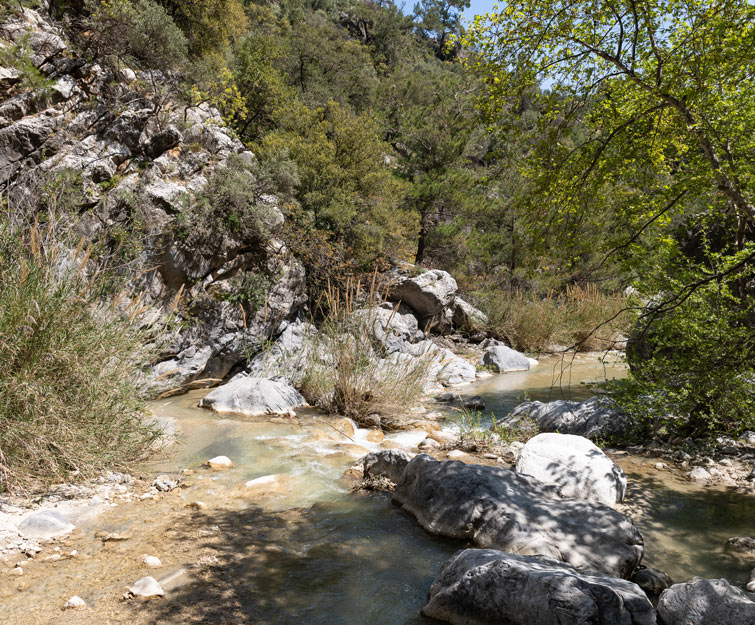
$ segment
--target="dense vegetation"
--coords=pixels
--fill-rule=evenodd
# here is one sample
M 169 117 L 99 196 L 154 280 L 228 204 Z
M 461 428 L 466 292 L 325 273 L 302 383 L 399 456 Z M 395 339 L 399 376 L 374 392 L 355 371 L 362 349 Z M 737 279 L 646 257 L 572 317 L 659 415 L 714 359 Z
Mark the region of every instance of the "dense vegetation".
M 52 3 L 52 12 L 67 24 L 81 53 L 113 65 L 159 70 L 154 97 L 168 87 L 187 101 L 211 103 L 258 158 L 266 188 L 280 197 L 286 217 L 284 238 L 306 267 L 314 300 L 322 289 L 401 259 L 451 271 L 477 304 L 489 312 L 492 333 L 521 349 L 538 350 L 554 343 L 581 348 L 605 348 L 638 316 L 630 348 L 633 377 L 616 390 L 627 407 L 644 417 L 649 429 L 697 435 L 753 427 L 753 271 L 755 219 L 752 196 L 755 124 L 752 104 L 755 10 L 749 3 L 669 0 L 586 2 L 511 0 L 500 14 L 478 19 L 465 32 L 459 16 L 469 0 L 422 0 L 409 16 L 388 0 L 258 0 L 86 0 Z M 206 213 L 222 217 L 223 206 L 206 193 L 196 205 Z M 256 204 L 239 208 L 258 219 Z M 226 183 L 246 176 L 229 170 Z

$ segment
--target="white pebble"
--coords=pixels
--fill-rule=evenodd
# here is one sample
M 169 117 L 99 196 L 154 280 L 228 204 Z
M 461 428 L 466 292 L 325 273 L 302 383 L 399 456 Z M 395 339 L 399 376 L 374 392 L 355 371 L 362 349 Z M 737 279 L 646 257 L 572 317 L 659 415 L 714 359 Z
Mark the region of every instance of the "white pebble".
M 78 596 L 73 596 L 64 604 L 64 608 L 69 609 L 77 609 L 86 607 L 86 603 L 83 599 Z
M 160 567 L 162 564 L 159 558 L 149 555 L 145 555 L 143 559 L 143 563 L 150 568 Z
M 233 467 L 233 463 L 228 457 L 224 456 L 217 456 L 209 460 L 205 463 L 213 470 L 220 470 L 227 469 Z

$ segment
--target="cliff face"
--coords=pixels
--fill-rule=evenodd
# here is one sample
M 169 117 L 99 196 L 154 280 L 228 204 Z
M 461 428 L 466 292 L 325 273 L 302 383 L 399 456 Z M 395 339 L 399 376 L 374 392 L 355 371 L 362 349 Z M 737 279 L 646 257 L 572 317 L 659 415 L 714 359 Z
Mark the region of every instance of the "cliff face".
M 225 128 L 219 112 L 206 104 L 191 106 L 181 103 L 171 90 L 172 77 L 158 72 L 136 72 L 126 67 L 110 68 L 79 57 L 61 29 L 42 13 L 27 9 L 0 24 L 0 48 L 6 67 L 0 67 L 0 181 L 13 213 L 30 215 L 42 207 L 55 211 L 50 190 L 76 186 L 75 206 L 66 205 L 75 235 L 115 258 L 127 248 L 134 250 L 120 266 L 128 284 L 127 295 L 118 305 L 137 300 L 146 324 L 173 314 L 172 332 L 160 361 L 154 368 L 154 383 L 161 388 L 185 387 L 202 379 L 225 377 L 236 364 L 295 317 L 305 301 L 305 273 L 276 235 L 284 221 L 276 197 L 266 194 L 262 185 L 255 185 L 255 156 Z M 259 219 L 255 236 L 250 237 L 248 223 L 228 228 L 228 220 L 192 209 L 200 195 L 222 212 L 224 197 L 214 195 L 214 181 L 226 171 L 241 179 L 253 195 Z M 252 289 L 254 297 L 243 294 Z

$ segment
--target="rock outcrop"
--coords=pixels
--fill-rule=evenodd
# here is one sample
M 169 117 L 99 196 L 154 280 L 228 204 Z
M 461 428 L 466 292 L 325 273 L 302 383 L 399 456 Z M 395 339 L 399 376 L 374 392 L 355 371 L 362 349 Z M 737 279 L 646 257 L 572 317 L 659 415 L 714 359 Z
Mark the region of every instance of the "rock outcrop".
M 203 220 L 196 232 L 182 232 L 192 200 L 221 172 L 236 163 L 246 168 L 251 181 L 256 157 L 223 125 L 221 113 L 208 105 L 187 106 L 172 94 L 173 77 L 156 71 L 144 72 L 122 67 L 120 71 L 76 56 L 76 48 L 67 44 L 65 32 L 40 12 L 25 8 L 0 23 L 0 46 L 23 46 L 48 83 L 40 87 L 27 86 L 14 66 L 0 69 L 0 181 L 7 198 L 21 211 L 35 206 L 36 197 L 62 185 L 77 204 L 70 209 L 80 216 L 75 228 L 86 243 L 117 249 L 116 233 L 131 256 L 127 259 L 131 281 L 126 294 L 119 295 L 118 308 L 138 312 L 144 325 L 159 323 L 171 317 L 176 322 L 151 379 L 159 391 L 186 386 L 203 379 L 223 378 L 252 350 L 281 331 L 287 320 L 294 319 L 306 300 L 303 268 L 275 236 L 284 220 L 275 197 L 262 193 L 253 198 L 258 210 L 260 236 L 252 241 L 211 220 Z M 263 294 L 264 305 L 241 296 L 245 284 L 261 275 L 271 276 Z
M 643 540 L 631 519 L 599 503 L 558 498 L 556 487 L 545 485 L 534 479 L 503 468 L 466 464 L 456 461 L 437 461 L 423 454 L 413 458 L 407 466 L 392 498 L 406 510 L 414 515 L 421 526 L 432 533 L 468 540 L 481 547 L 488 547 L 523 555 L 545 555 L 567 563 L 574 567 L 626 578 L 630 576 L 641 560 L 643 552 Z
M 532 438 L 525 444 L 518 457 L 516 464 L 516 472 L 534 477 L 545 484 L 551 484 L 556 486 L 561 497 L 591 500 L 612 506 L 623 501 L 626 491 L 626 478 L 622 470 L 592 442 L 581 436 L 553 433 L 542 433 Z
M 623 625 L 654 625 L 656 621 L 655 609 L 638 586 L 625 580 L 612 577 L 586 574 L 552 559 L 516 555 L 489 549 L 467 549 L 458 552 L 442 567 L 431 586 L 427 605 L 422 610 L 423 615 L 457 625 L 562 625 L 566 624 Z
M 702 579 L 674 585 L 663 591 L 659 599 L 657 609 L 664 625 L 755 625 L 755 601 L 744 592 L 723 579 Z
M 428 270 L 416 275 L 400 275 L 389 291 L 389 301 L 400 302 L 411 310 L 418 321 L 420 331 L 430 330 L 443 334 L 447 334 L 454 330 L 473 334 L 479 332 L 487 322 L 487 316 L 459 296 L 457 283 L 449 273 L 439 270 Z
M 520 404 L 502 421 L 509 425 L 515 425 L 523 419 L 529 419 L 535 421 L 540 432 L 556 432 L 581 436 L 592 439 L 621 440 L 631 432 L 631 421 L 610 398 L 603 396 L 596 396 L 582 402 L 559 400 L 548 402 L 531 401 Z
M 281 377 L 272 378 L 238 377 L 228 383 L 216 388 L 200 401 L 199 405 L 219 413 L 231 413 L 249 416 L 257 416 L 271 414 L 285 414 L 305 404 L 305 400 L 289 381 Z

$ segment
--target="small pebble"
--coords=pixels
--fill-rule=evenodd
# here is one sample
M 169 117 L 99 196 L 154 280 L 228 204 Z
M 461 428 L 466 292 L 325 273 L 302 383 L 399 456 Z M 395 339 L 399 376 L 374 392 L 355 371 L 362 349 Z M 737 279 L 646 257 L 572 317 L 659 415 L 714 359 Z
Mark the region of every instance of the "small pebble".
M 10 570 L 9 574 L 15 576 L 20 576 L 24 574 L 24 573 L 23 569 L 19 566 Z
M 233 463 L 228 457 L 224 456 L 217 456 L 209 460 L 205 463 L 213 470 L 221 470 L 228 469 L 233 467 Z
M 64 605 L 64 609 L 78 609 L 86 607 L 86 603 L 83 599 L 78 596 L 72 596 Z
M 150 568 L 160 567 L 162 564 L 159 558 L 149 555 L 145 555 L 143 559 L 143 563 Z

